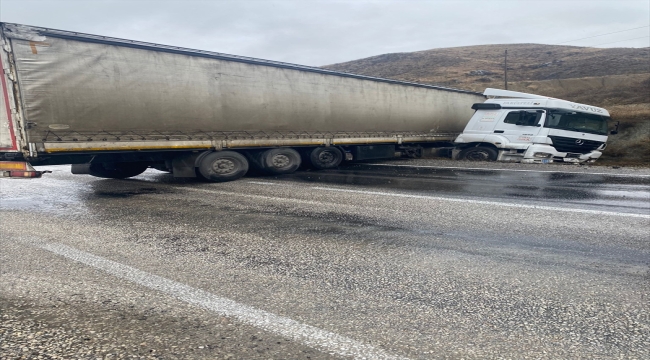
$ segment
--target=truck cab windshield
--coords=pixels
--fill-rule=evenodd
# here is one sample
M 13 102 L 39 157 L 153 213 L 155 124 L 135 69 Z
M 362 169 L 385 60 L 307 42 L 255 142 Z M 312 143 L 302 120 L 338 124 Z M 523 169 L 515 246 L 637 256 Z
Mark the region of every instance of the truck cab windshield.
M 576 131 L 601 135 L 608 135 L 608 123 L 609 117 L 599 115 L 576 112 L 562 111 L 549 111 L 544 127 L 572 131 Z

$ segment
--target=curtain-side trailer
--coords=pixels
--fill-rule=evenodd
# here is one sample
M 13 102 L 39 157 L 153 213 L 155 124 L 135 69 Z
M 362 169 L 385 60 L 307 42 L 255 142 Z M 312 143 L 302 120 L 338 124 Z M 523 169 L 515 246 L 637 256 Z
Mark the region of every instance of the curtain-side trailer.
M 482 94 L 466 91 L 337 72 L 318 68 L 211 52 L 2 22 L 1 27 L 2 97 L 0 101 L 0 156 L 6 176 L 39 176 L 29 165 L 73 164 L 73 172 L 111 178 L 133 177 L 149 167 L 167 170 L 179 177 L 202 176 L 213 181 L 233 180 L 245 174 L 250 165 L 273 174 L 291 173 L 305 161 L 319 169 L 337 167 L 342 160 L 358 160 L 393 156 L 396 150 L 408 151 L 441 143 L 452 143 L 473 115 L 472 104 L 486 100 Z

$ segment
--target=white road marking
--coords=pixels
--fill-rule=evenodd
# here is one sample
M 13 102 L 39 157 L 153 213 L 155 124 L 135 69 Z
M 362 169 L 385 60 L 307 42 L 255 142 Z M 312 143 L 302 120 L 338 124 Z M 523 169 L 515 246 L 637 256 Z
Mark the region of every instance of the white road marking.
M 603 215 L 641 218 L 650 219 L 650 215 L 630 213 L 615 212 L 594 210 L 571 208 L 552 207 L 548 206 L 519 204 L 490 201 L 467 199 L 441 197 L 395 193 L 372 191 L 355 190 L 347 189 L 324 187 L 312 187 L 313 189 L 329 191 L 356 193 L 370 195 L 376 195 L 394 197 L 398 197 L 418 199 L 433 200 L 465 203 L 507 207 L 521 208 L 543 210 L 565 212 L 570 212 Z
M 64 257 L 103 271 L 111 275 L 171 296 L 196 306 L 201 307 L 227 317 L 232 317 L 242 322 L 281 336 L 291 338 L 306 345 L 330 354 L 359 359 L 408 359 L 390 354 L 373 346 L 312 326 L 250 306 L 159 276 L 86 252 L 62 244 L 38 242 L 32 242 L 33 245 Z
M 277 183 L 261 181 L 248 181 L 248 183 L 256 184 L 269 185 L 278 185 Z
M 638 174 L 622 174 L 602 173 L 580 172 L 571 172 L 556 170 L 540 170 L 518 169 L 496 168 L 477 168 L 463 167 L 439 166 L 417 165 L 391 164 L 381 163 L 376 164 L 362 164 L 369 166 L 401 167 L 422 168 L 447 169 L 474 170 L 497 171 L 529 172 L 546 173 L 576 174 L 593 175 L 602 175 L 622 177 L 650 177 L 650 175 Z

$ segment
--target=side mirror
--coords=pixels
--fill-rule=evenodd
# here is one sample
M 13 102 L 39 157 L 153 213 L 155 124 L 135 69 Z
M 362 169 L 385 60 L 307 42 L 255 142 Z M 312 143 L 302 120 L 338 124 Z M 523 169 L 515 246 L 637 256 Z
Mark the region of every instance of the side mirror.
M 618 134 L 619 124 L 620 126 L 620 121 L 617 121 L 616 125 L 615 123 L 615 127 L 614 130 L 610 131 L 611 136 L 612 135 L 614 135 Z
M 617 130 L 614 130 L 610 131 L 611 136 L 612 135 L 614 135 L 618 134 L 618 131 Z

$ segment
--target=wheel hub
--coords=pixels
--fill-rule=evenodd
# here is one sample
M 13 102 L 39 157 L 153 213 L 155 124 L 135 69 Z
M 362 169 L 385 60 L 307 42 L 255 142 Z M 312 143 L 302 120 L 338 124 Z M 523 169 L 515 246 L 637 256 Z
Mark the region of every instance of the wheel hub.
M 484 161 L 489 160 L 490 156 L 486 151 L 476 150 L 477 151 L 472 151 L 467 154 L 467 158 L 468 160 L 479 161 Z
M 334 160 L 334 155 L 332 152 L 328 151 L 322 151 L 318 156 L 319 161 L 324 164 L 328 164 L 333 162 Z
M 290 165 L 291 161 L 289 157 L 283 154 L 279 154 L 272 157 L 271 162 L 274 168 L 282 168 L 286 167 Z
M 214 161 L 212 165 L 212 167 L 215 173 L 220 174 L 226 174 L 231 173 L 235 169 L 236 165 L 234 161 L 230 159 L 219 159 L 215 161 Z

